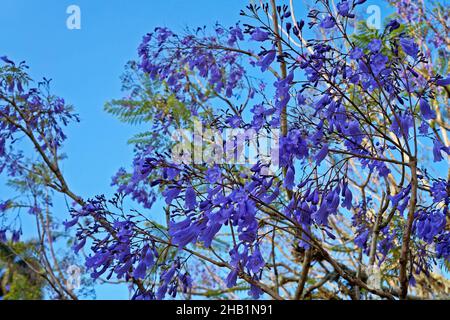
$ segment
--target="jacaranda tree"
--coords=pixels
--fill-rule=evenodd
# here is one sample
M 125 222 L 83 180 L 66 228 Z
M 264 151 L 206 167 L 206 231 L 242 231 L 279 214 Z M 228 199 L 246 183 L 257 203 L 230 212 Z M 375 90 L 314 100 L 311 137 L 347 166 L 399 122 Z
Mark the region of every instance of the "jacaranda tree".
M 124 97 L 107 103 L 104 109 L 129 125 L 141 124 L 146 130 L 130 139 L 135 155 L 132 165 L 119 169 L 111 180 L 118 193 L 111 200 L 100 194 L 83 200 L 65 179 L 60 164 L 65 125 L 79 119 L 62 99 L 50 94 L 47 81 L 34 88 L 24 66 L 3 57 L 0 87 L 0 165 L 20 192 L 31 196 L 5 200 L 0 208 L 5 222 L 0 232 L 0 241 L 7 244 L 20 239 L 7 213 L 24 206 L 44 224 L 54 194 L 65 194 L 71 209 L 64 226 L 75 235 L 73 250 L 86 252 L 85 267 L 92 279 L 127 281 L 134 292 L 133 299 L 195 298 L 346 299 L 449 298 L 448 268 L 450 261 L 450 186 L 448 126 L 449 9 L 442 5 L 415 1 L 392 1 L 397 11 L 380 29 L 370 29 L 359 15 L 364 0 L 315 1 L 304 19 L 297 20 L 292 0 L 285 3 L 271 0 L 267 3 L 253 1 L 241 11 L 242 21 L 230 27 L 214 26 L 176 32 L 162 26 L 145 35 L 138 49 L 138 59 L 128 63 L 123 79 Z M 61 299 L 78 297 L 59 277 L 58 258 L 49 263 L 42 259 L 42 267 L 51 271 L 47 280 Z M 51 241 L 44 235 L 40 254 L 52 253 Z M 34 156 L 25 156 L 31 148 Z

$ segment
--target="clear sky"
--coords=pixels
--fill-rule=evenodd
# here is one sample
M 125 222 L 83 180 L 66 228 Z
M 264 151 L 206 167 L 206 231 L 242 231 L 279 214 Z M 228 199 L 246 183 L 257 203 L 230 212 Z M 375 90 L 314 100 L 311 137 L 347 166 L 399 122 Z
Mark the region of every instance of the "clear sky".
M 6 55 L 15 61 L 26 60 L 30 67 L 31 75 L 37 80 L 44 76 L 53 79 L 52 91 L 74 105 L 82 120 L 80 124 L 69 127 L 65 151 L 69 158 L 64 162 L 63 169 L 71 188 L 79 195 L 87 197 L 102 193 L 110 194 L 113 190 L 110 186 L 111 177 L 119 167 L 130 165 L 132 158 L 132 150 L 125 142 L 137 130 L 120 123 L 114 118 L 103 111 L 103 104 L 110 99 L 120 97 L 120 76 L 127 61 L 136 57 L 136 50 L 143 35 L 158 26 L 165 26 L 178 30 L 188 26 L 192 27 L 210 25 L 219 20 L 226 27 L 240 19 L 239 12 L 248 2 L 244 0 L 132 0 L 128 1 L 112 0 L 41 0 L 37 1 L 13 0 L 0 0 L 0 55 Z M 106 286 L 96 286 L 97 298 L 128 298 L 127 288 L 123 286 Z M 66 26 L 67 15 L 66 10 L 69 5 L 78 5 L 81 10 L 81 30 L 69 30 Z M 56 205 L 55 212 L 63 219 L 68 216 L 66 208 L 61 205 Z M 0 199 L 7 198 L 4 192 L 4 180 L 0 180 L 0 190 L 3 194 Z M 32 232 L 31 227 L 24 222 L 25 237 Z

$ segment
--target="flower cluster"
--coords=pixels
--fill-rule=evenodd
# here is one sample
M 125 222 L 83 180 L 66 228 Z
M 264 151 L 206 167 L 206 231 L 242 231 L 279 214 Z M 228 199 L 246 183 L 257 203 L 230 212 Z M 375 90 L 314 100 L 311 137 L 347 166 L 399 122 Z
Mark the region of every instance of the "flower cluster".
M 392 19 L 381 32 L 367 35 L 350 35 L 346 29 L 349 21 L 356 18 L 356 10 L 364 1 L 343 0 L 338 3 L 336 13 L 327 1 L 319 1 L 320 5 L 309 12 L 309 26 L 318 28 L 326 38 L 307 40 L 303 37 L 304 21 L 287 21 L 293 17 L 287 6 L 278 6 L 271 14 L 268 6 L 249 5 L 242 15 L 257 20 L 258 26 L 238 24 L 226 29 L 216 24 L 212 36 L 204 28 L 181 36 L 166 28 L 156 28 L 154 32 L 145 36 L 139 50 L 138 71 L 162 87 L 156 95 L 165 101 L 172 97 L 204 125 L 218 130 L 228 128 L 281 129 L 278 162 L 243 165 L 199 163 L 178 163 L 169 158 L 171 144 L 165 144 L 166 149 L 147 143 L 137 143 L 132 174 L 121 169 L 112 181 L 119 191 L 150 209 L 159 193 L 165 201 L 166 225 L 162 231 L 140 214 L 114 214 L 108 209 L 104 198 L 94 199 L 77 211 L 68 226 L 77 224 L 80 218 L 94 218 L 86 227 L 79 227 L 76 251 L 85 245 L 87 237 L 94 237 L 87 265 L 95 279 L 108 271 L 107 279 L 113 275 L 133 282 L 138 288 L 135 298 L 162 298 L 186 291 L 195 284 L 188 271 L 190 258 L 204 260 L 227 269 L 221 275 L 226 285 L 233 289 L 241 278 L 249 284 L 249 293 L 254 299 L 265 293 L 277 299 L 278 293 L 261 284 L 277 276 L 276 263 L 271 260 L 284 248 L 276 248 L 275 236 L 282 236 L 297 250 L 309 253 L 301 258 L 307 266 L 308 259 L 325 260 L 342 276 L 351 279 L 352 273 L 338 267 L 339 253 L 327 254 L 327 247 L 342 248 L 342 253 L 360 249 L 365 256 L 360 258 L 380 266 L 397 258 L 393 249 L 400 243 L 403 255 L 397 262 L 401 287 L 409 286 L 403 273 L 412 281 L 412 272 L 406 270 L 408 258 L 422 272 L 429 272 L 429 256 L 449 261 L 450 238 L 448 226 L 449 183 L 441 177 L 434 177 L 427 171 L 426 152 L 419 145 L 432 145 L 433 163 L 442 162 L 450 150 L 437 130 L 430 130 L 438 120 L 439 110 L 436 94 L 449 80 L 437 74 L 426 76 L 421 73 L 432 58 L 423 52 L 413 35 L 406 32 L 398 20 Z M 174 109 L 171 118 L 165 112 L 151 118 L 155 128 L 164 128 L 163 135 L 180 127 L 190 127 L 189 121 L 175 121 L 180 109 Z M 366 287 L 371 292 L 385 297 L 390 294 Z M 265 85 L 269 76 L 274 76 L 272 88 Z M 168 239 L 163 241 L 156 233 L 157 228 Z M 352 239 L 351 249 L 344 239 Z M 261 46 L 258 52 L 254 50 L 255 43 Z M 265 18 L 272 19 L 273 26 L 267 23 Z M 159 281 L 153 279 L 159 271 Z M 130 99 L 133 106 L 139 102 Z

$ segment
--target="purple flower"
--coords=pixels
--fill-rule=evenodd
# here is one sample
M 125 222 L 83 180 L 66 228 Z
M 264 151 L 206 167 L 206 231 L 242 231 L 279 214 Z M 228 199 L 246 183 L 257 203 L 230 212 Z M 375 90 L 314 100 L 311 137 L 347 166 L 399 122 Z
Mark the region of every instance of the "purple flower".
M 156 298 L 159 300 L 165 299 L 164 298 L 167 292 L 168 287 L 166 283 L 163 283 L 158 289 L 156 293 Z
M 170 268 L 162 273 L 160 278 L 161 278 L 162 281 L 167 284 L 172 281 L 173 277 L 174 277 L 175 273 L 177 270 L 177 265 L 176 261 L 175 261 Z
M 1 229 L 0 230 L 0 243 L 4 243 L 7 242 L 6 231 L 7 230 Z
M 299 92 L 296 97 L 297 100 L 297 104 L 300 105 L 304 105 L 306 101 L 306 99 L 303 94 Z
M 448 184 L 446 181 L 443 180 L 439 181 L 433 182 L 432 187 L 431 185 L 430 189 L 432 193 L 433 199 L 435 203 L 438 203 L 444 200 L 446 200 L 450 201 L 450 199 L 448 199 L 447 192 L 447 188 L 449 187 L 450 181 Z
M 381 230 L 385 238 L 378 242 L 377 248 L 380 253 L 381 253 L 383 257 L 381 258 L 380 263 L 384 260 L 389 252 L 393 246 L 393 242 L 395 234 L 396 233 L 389 233 L 389 228 L 388 226 Z
M 286 176 L 283 184 L 286 189 L 291 190 L 293 189 L 294 183 L 295 174 L 295 170 L 293 166 L 289 166 L 289 167 L 286 172 Z
M 8 201 L 0 202 L 0 212 L 5 212 L 11 205 L 12 204 L 10 200 L 6 200 Z
M 369 236 L 369 230 L 367 229 L 359 233 L 358 234 L 355 238 L 354 241 L 356 245 L 360 248 L 365 249 L 367 245 L 367 241 Z
M 172 242 L 180 248 L 184 248 L 187 244 L 196 242 L 204 226 L 204 222 L 191 222 L 189 218 L 179 223 L 175 223 L 171 222 L 169 228 L 169 234 L 172 238 Z
M 376 76 L 380 74 L 380 72 L 384 70 L 386 68 L 386 64 L 389 60 L 388 57 L 385 56 L 380 53 L 378 53 L 373 56 L 371 60 L 371 67 L 373 71 Z
M 260 287 L 257 286 L 252 283 L 250 284 L 250 288 L 249 295 L 254 299 L 259 299 L 259 298 L 263 293 L 263 292 Z
M 238 273 L 237 269 L 233 268 L 228 275 L 226 279 L 226 284 L 228 288 L 232 288 L 233 287 L 236 285 Z
M 155 264 L 154 255 L 151 249 L 147 247 L 147 249 L 144 256 L 142 261 L 144 262 L 147 268 L 150 268 Z
M 261 42 L 267 40 L 269 37 L 269 33 L 266 32 L 261 30 L 260 28 L 256 28 L 252 33 L 251 35 L 251 39 L 256 41 L 260 41 Z
M 328 16 L 321 20 L 320 25 L 321 28 L 328 29 L 333 28 L 335 25 L 335 20 L 332 16 Z
M 189 289 L 192 287 L 192 283 L 193 281 L 191 277 L 188 273 L 184 273 L 183 275 L 179 276 L 179 279 L 182 285 L 182 289 L 183 293 L 187 293 L 188 289 Z
M 420 98 L 419 102 L 420 110 L 424 119 L 427 120 L 435 119 L 436 118 L 436 114 L 434 110 L 432 110 L 429 104 L 424 98 Z
M 422 122 L 418 129 L 419 129 L 419 133 L 424 134 L 422 135 L 427 135 L 429 130 L 429 126 L 427 122 L 426 121 L 422 121 Z
M 146 263 L 143 261 L 141 261 L 133 272 L 133 277 L 136 279 L 144 279 L 146 275 L 147 267 Z
M 443 258 L 447 260 L 447 261 L 450 260 L 450 232 L 446 232 L 448 233 L 441 234 L 438 238 L 436 242 L 435 248 L 436 252 L 438 258 Z
M 219 180 L 221 177 L 221 171 L 219 166 L 215 165 L 213 167 L 208 169 L 206 172 L 206 178 L 208 182 L 212 184 L 215 183 L 220 182 Z
M 432 212 L 428 213 L 423 211 L 419 213 L 419 214 L 415 223 L 416 232 L 419 237 L 425 241 L 429 243 L 433 242 L 435 236 L 439 235 L 441 232 L 445 230 L 446 220 L 445 214 L 438 212 Z
M 22 234 L 22 231 L 21 230 L 17 230 L 12 232 L 12 236 L 11 241 L 15 243 L 20 241 L 20 238 Z
M 353 18 L 354 16 L 354 14 L 350 14 L 350 5 L 348 1 L 346 0 L 344 0 L 337 4 L 338 13 L 343 16 L 346 17 Z
M 244 40 L 244 37 L 241 29 L 240 29 L 239 25 L 236 24 L 236 26 L 230 29 L 230 36 L 227 43 L 229 46 L 233 46 L 236 44 L 237 40 Z
M 399 41 L 401 46 L 406 54 L 414 58 L 416 58 L 419 51 L 419 47 L 418 46 L 412 39 L 404 38 L 400 38 L 400 40 Z
M 412 116 L 409 114 L 398 114 L 397 116 L 393 116 L 391 120 L 392 120 L 391 130 L 398 136 L 403 136 L 407 138 L 409 138 L 409 132 L 411 128 L 412 128 L 414 124 L 414 120 Z
M 318 210 L 312 214 L 312 219 L 313 217 L 314 221 L 320 225 L 327 225 L 328 223 L 328 216 L 332 213 L 330 212 L 324 202 L 322 204 Z
M 260 251 L 259 246 L 256 246 L 252 255 L 250 255 L 248 261 L 247 266 L 251 272 L 255 273 L 256 274 L 257 273 L 264 267 L 265 263 Z
M 63 224 L 64 225 L 66 230 L 72 227 L 76 224 L 78 223 L 78 217 L 76 217 L 73 219 L 68 221 L 64 221 Z
M 449 154 L 449 148 L 444 146 L 438 139 L 435 139 L 434 141 L 433 150 L 434 162 L 439 162 L 443 160 L 443 155 L 442 157 L 441 151 L 443 151 Z
M 242 123 L 242 118 L 240 116 L 236 115 L 235 115 L 228 118 L 227 118 L 225 122 L 232 128 L 239 128 Z
M 327 143 L 321 149 L 315 156 L 316 164 L 319 166 L 321 163 L 325 158 L 327 156 L 329 148 Z
M 86 242 L 86 238 L 83 238 L 82 240 L 76 243 L 73 247 L 74 252 L 77 253 L 85 246 Z
M 351 59 L 356 60 L 357 60 L 363 57 L 364 53 L 362 49 L 358 47 L 356 47 L 351 50 L 349 55 Z
M 164 196 L 166 203 L 167 204 L 171 204 L 171 203 L 174 199 L 178 197 L 178 196 L 181 192 L 182 191 L 178 188 L 171 188 L 164 190 L 162 194 Z
M 352 198 L 353 198 L 351 190 L 346 186 L 343 193 L 344 195 L 344 199 L 342 203 L 342 206 L 350 210 L 352 206 Z
M 450 77 L 445 78 L 441 79 L 440 79 L 436 81 L 436 85 L 443 86 L 445 86 L 450 85 Z
M 391 33 L 394 30 L 398 29 L 400 26 L 399 22 L 397 20 L 393 19 L 387 24 L 386 29 L 388 29 Z
M 262 58 L 261 55 L 256 65 L 260 66 L 262 72 L 266 71 L 270 66 L 270 65 L 275 59 L 276 55 L 276 51 L 274 50 L 270 50 L 266 52 L 265 52 Z
M 14 62 L 11 60 L 7 58 L 9 57 L 5 56 L 1 56 L 3 57 L 0 57 L 0 59 L 6 63 L 14 65 Z
M 368 48 L 371 52 L 376 53 L 380 51 L 382 43 L 380 39 L 374 39 L 370 41 L 368 45 Z

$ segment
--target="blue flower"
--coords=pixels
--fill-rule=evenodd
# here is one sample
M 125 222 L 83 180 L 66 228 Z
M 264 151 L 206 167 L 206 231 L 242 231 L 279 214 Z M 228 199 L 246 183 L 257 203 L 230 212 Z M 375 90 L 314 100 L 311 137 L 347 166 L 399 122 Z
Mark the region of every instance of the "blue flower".
M 350 11 L 350 5 L 348 1 L 347 0 L 343 0 L 343 1 L 337 4 L 338 13 L 342 16 L 352 18 L 354 17 L 354 14 L 351 14 Z
M 352 206 L 352 198 L 353 198 L 351 190 L 346 186 L 343 191 L 344 199 L 341 205 L 349 210 L 350 210 Z
M 233 268 L 228 275 L 226 279 L 226 284 L 228 288 L 232 288 L 233 287 L 236 285 L 238 273 L 237 269 Z
M 266 52 L 265 52 L 262 58 L 261 56 L 256 64 L 256 65 L 260 66 L 262 72 L 266 71 L 270 66 L 270 65 L 275 59 L 276 55 L 276 51 L 274 50 L 270 50 Z
M 357 60 L 363 57 L 364 53 L 362 49 L 358 47 L 356 47 L 351 50 L 349 55 L 351 59 L 356 60 Z
M 171 204 L 172 201 L 176 198 L 177 198 L 181 191 L 179 188 L 168 188 L 162 192 L 162 194 L 165 199 L 166 204 Z
M 368 48 L 371 52 L 376 53 L 380 51 L 382 43 L 381 40 L 377 39 L 374 39 L 370 41 L 368 45 Z
M 320 225 L 327 225 L 328 223 L 328 216 L 329 216 L 331 212 L 330 212 L 324 202 L 322 204 L 318 210 L 312 214 L 312 219 L 313 217 L 314 221 Z
M 254 299 L 259 299 L 259 298 L 263 293 L 263 291 L 257 286 L 252 283 L 250 284 L 250 288 L 249 295 Z
M 251 35 L 251 39 L 256 41 L 260 41 L 261 42 L 267 40 L 269 37 L 269 33 L 266 32 L 261 30 L 260 28 L 256 28 L 252 33 Z
M 355 243 L 359 248 L 364 249 L 366 248 L 369 235 L 369 230 L 367 229 L 365 229 L 356 236 L 354 240 Z
M 450 199 L 447 194 L 447 188 L 450 187 L 450 181 L 448 184 L 446 181 L 443 180 L 434 182 L 430 188 L 431 194 L 432 192 L 433 199 L 435 203 L 438 203 L 444 200 L 450 201 Z
M 1 229 L 0 230 L 0 243 L 4 243 L 7 242 L 6 231 L 7 230 Z
M 222 226 L 222 224 L 213 222 L 210 221 L 207 227 L 203 230 L 199 240 L 204 242 L 204 247 L 209 248 L 215 235 L 218 233 Z
M 332 16 L 328 16 L 321 20 L 320 25 L 321 28 L 328 29 L 333 28 L 335 25 L 335 21 L 333 17 Z
M 390 33 L 391 32 L 394 30 L 398 29 L 400 26 L 399 22 L 397 20 L 393 19 L 387 24 L 386 29 L 388 29 Z
M 220 166 L 214 165 L 213 167 L 208 169 L 206 172 L 206 178 L 209 183 L 211 183 L 211 184 L 220 182 L 219 180 L 221 177 L 221 171 L 219 167 Z
M 434 141 L 433 150 L 434 162 L 439 162 L 443 160 L 443 155 L 442 157 L 441 151 L 443 151 L 447 153 L 448 154 L 450 153 L 449 148 L 444 146 L 439 140 L 435 139 Z
M 136 279 L 144 279 L 146 275 L 146 273 L 147 267 L 145 262 L 143 261 L 141 261 L 133 272 L 133 277 Z
M 72 247 L 75 253 L 77 253 L 83 248 L 86 243 L 86 238 L 83 238 L 82 240 L 78 242 Z
M 399 41 L 401 46 L 406 54 L 414 58 L 416 58 L 419 51 L 419 47 L 418 46 L 412 39 L 404 38 L 400 38 L 400 40 Z
M 434 110 L 433 111 L 427 101 L 423 98 L 420 98 L 419 102 L 420 110 L 424 119 L 427 120 L 435 119 L 436 118 L 436 114 Z
M 443 258 L 447 260 L 448 262 L 450 259 L 450 231 L 446 233 L 442 234 L 438 237 L 437 242 L 435 246 L 436 253 L 438 258 Z
M 248 267 L 250 271 L 256 274 L 257 273 L 264 267 L 265 263 L 260 251 L 259 246 L 256 246 L 252 255 L 250 255 L 247 263 L 247 267 Z
M 325 144 L 321 149 L 315 156 L 316 164 L 319 166 L 322 161 L 324 160 L 328 153 L 328 144 Z
M 302 93 L 300 92 L 299 92 L 296 97 L 297 101 L 297 104 L 300 105 L 304 105 L 306 101 L 306 99 Z
M 445 230 L 446 220 L 445 214 L 440 214 L 442 213 L 436 211 L 428 213 L 423 211 L 421 211 L 418 216 L 415 222 L 416 233 L 420 238 L 429 243 L 433 242 L 435 236 L 436 236 Z
M 293 166 L 289 166 L 289 167 L 286 172 L 286 176 L 283 184 L 286 189 L 291 190 L 293 189 L 294 183 L 295 174 L 295 170 Z
M 181 248 L 184 248 L 187 244 L 195 242 L 199 236 L 203 226 L 203 224 L 198 222 L 193 222 L 188 218 L 180 222 L 174 223 L 176 222 L 170 222 L 169 229 L 169 234 L 172 238 L 173 244 L 177 245 Z
M 450 85 L 450 77 L 445 78 L 441 79 L 440 79 L 436 81 L 436 85 L 443 86 L 445 86 Z
M 22 230 L 17 230 L 12 232 L 12 236 L 11 241 L 14 243 L 16 243 L 20 241 L 20 238 L 22 234 Z
M 239 128 L 242 123 L 242 118 L 238 115 L 233 115 L 226 119 L 225 122 L 232 128 Z
M 371 66 L 372 70 L 376 76 L 380 74 L 380 72 L 384 70 L 386 67 L 386 63 L 387 63 L 389 59 L 385 56 L 380 53 L 378 53 L 373 56 L 371 60 Z

